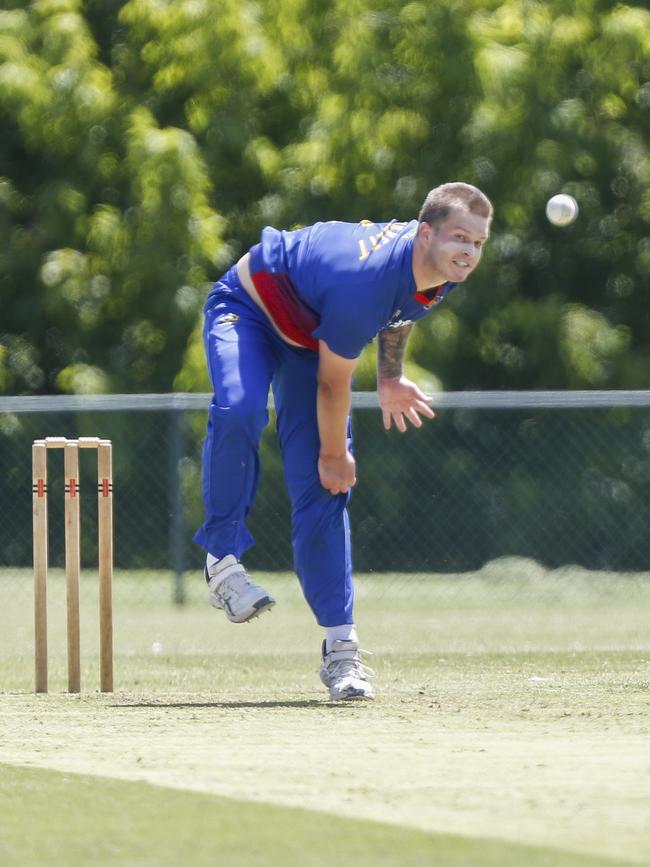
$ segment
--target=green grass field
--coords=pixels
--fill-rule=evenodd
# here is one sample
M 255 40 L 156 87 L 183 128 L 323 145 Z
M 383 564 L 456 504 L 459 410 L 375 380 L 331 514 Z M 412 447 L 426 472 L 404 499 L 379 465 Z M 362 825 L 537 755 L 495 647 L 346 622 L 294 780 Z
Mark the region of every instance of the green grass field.
M 388 865 L 501 865 L 505 867 L 650 864 L 650 576 L 611 575 L 568 569 L 549 572 L 529 561 L 505 560 L 467 576 L 360 576 L 357 613 L 363 644 L 375 652 L 377 701 L 360 705 L 331 704 L 317 677 L 320 634 L 289 575 L 258 575 L 279 600 L 273 612 L 248 625 L 231 625 L 199 598 L 203 591 L 197 576 L 186 606 L 172 607 L 167 580 L 149 575 L 117 576 L 115 588 L 116 693 L 98 694 L 95 580 L 85 576 L 82 591 L 83 695 L 65 695 L 63 576 L 53 575 L 50 597 L 50 695 L 34 696 L 30 575 L 1 572 L 0 705 L 0 864 L 4 865 L 252 865 L 325 867 L 344 859 L 360 867 Z

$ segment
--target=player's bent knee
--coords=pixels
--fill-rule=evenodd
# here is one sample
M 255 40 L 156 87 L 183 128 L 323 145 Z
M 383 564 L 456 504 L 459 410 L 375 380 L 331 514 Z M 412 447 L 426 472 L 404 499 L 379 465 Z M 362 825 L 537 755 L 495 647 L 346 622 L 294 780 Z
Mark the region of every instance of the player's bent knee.
M 265 405 L 253 400 L 240 400 L 233 403 L 229 406 L 225 407 L 217 405 L 210 408 L 213 423 L 220 426 L 226 426 L 232 429 L 237 429 L 243 432 L 250 431 L 261 431 L 268 422 L 268 412 Z

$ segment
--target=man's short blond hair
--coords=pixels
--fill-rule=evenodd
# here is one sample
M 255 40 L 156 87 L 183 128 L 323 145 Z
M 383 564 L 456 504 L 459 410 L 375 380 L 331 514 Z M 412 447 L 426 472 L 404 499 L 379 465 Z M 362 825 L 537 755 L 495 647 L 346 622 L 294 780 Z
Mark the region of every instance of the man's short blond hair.
M 443 184 L 432 189 L 428 194 L 423 204 L 418 217 L 419 221 L 434 225 L 446 220 L 453 209 L 460 209 L 492 220 L 493 206 L 487 196 L 475 186 L 462 182 L 453 182 Z

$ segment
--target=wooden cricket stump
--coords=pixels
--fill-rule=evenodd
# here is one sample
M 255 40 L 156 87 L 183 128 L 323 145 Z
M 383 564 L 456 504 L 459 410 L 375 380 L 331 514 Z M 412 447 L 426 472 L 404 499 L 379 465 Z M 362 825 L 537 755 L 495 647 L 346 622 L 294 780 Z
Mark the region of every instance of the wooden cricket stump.
M 35 621 L 35 693 L 48 693 L 47 589 L 48 571 L 48 516 L 47 457 L 49 449 L 62 449 L 64 453 L 64 480 L 65 558 L 66 581 L 68 689 L 69 693 L 79 693 L 81 689 L 80 674 L 81 665 L 80 638 L 80 550 L 81 546 L 80 517 L 79 449 L 97 450 L 99 615 L 100 671 L 100 688 L 102 692 L 113 692 L 113 628 L 112 605 L 113 551 L 113 511 L 112 444 L 109 440 L 92 437 L 73 439 L 62 437 L 47 437 L 36 441 L 32 445 L 33 487 L 33 549 Z

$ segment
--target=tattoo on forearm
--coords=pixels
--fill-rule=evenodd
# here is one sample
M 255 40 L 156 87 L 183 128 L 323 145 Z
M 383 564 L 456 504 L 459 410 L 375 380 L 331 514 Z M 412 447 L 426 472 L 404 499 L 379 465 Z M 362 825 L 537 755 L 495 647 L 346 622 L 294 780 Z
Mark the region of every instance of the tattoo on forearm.
M 377 369 L 379 378 L 398 378 L 402 375 L 404 354 L 409 335 L 413 327 L 413 323 L 408 323 L 379 332 L 378 341 Z

